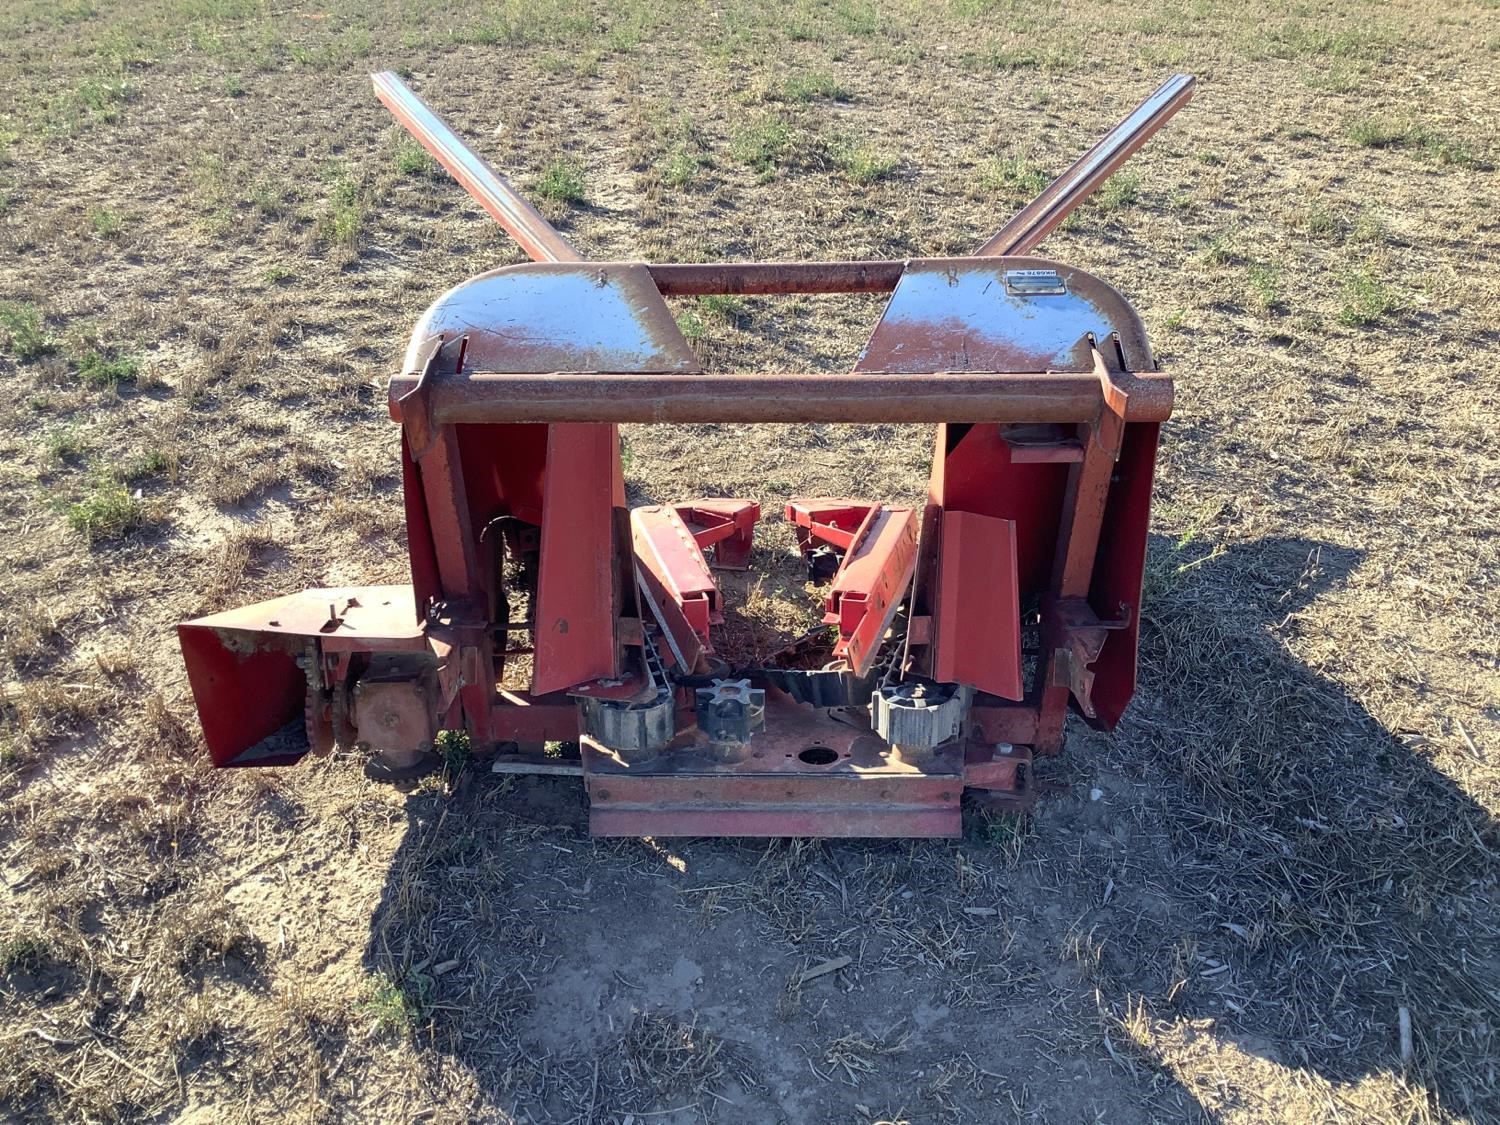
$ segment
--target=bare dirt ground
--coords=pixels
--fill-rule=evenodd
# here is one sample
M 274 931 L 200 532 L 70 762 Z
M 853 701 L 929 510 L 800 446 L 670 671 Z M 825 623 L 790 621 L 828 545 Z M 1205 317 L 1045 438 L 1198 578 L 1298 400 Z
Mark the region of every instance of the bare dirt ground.
M 269 4 L 247 0 L 9 1 L 0 14 L 0 679 L 0 1115 L 14 1120 L 1079 1121 L 1500 1121 L 1500 832 L 1500 402 L 1496 184 L 1500 11 L 1492 1 L 1352 5 L 1284 0 L 1055 4 L 1039 1 L 531 4 Z M 1044 252 L 1105 276 L 1140 308 L 1180 392 L 1163 447 L 1137 703 L 1111 738 L 1078 730 L 1048 773 L 1060 791 L 1023 820 L 974 817 L 960 842 L 590 841 L 578 786 L 469 771 L 404 792 L 367 783 L 349 755 L 286 770 L 211 773 L 203 759 L 171 627 L 177 619 L 314 585 L 405 580 L 395 431 L 383 417 L 383 387 L 424 304 L 464 276 L 519 257 L 485 216 L 399 137 L 364 75 L 399 67 L 448 120 L 543 204 L 584 253 L 600 258 L 887 257 L 965 253 L 1172 69 L 1200 75 L 1200 95 Z M 844 494 L 909 497 L 926 476 L 927 434 L 919 429 L 707 426 L 627 433 L 635 496 Z M 680 322 L 713 368 L 845 366 L 880 308 L 878 300 L 684 301 Z M 764 525 L 743 627 L 773 633 L 807 614 L 784 527 Z

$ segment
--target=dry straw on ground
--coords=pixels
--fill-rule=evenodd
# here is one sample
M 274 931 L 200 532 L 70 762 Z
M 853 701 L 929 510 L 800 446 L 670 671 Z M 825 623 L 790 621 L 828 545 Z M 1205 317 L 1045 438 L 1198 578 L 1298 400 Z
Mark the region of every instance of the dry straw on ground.
M 1496 878 L 1500 695 L 1496 183 L 1500 9 L 1485 1 L 1373 5 L 898 2 L 330 5 L 272 10 L 250 0 L 149 0 L 144 4 L 15 2 L 0 17 L 0 367 L 7 392 L 0 414 L 0 1116 L 76 1120 L 1043 1121 L 1500 1119 Z M 1078 732 L 1050 774 L 1062 790 L 1022 822 L 972 816 L 963 842 L 589 841 L 577 784 L 466 773 L 403 792 L 374 787 L 342 756 L 281 772 L 206 771 L 169 626 L 184 617 L 316 584 L 403 580 L 397 450 L 380 389 L 418 312 L 445 286 L 517 256 L 501 234 L 391 126 L 363 75 L 395 66 L 595 258 L 891 257 L 963 253 L 1171 69 L 1200 75 L 1200 96 L 1046 251 L 1114 281 L 1142 310 L 1181 404 L 1163 444 L 1137 703 L 1113 738 Z M 632 497 L 821 492 L 908 498 L 921 489 L 929 436 L 918 427 L 698 427 L 628 430 Z M 711 367 L 803 369 L 847 365 L 879 307 L 878 299 L 683 301 L 679 321 Z M 769 522 L 733 629 L 751 649 L 796 631 L 810 614 L 785 527 Z

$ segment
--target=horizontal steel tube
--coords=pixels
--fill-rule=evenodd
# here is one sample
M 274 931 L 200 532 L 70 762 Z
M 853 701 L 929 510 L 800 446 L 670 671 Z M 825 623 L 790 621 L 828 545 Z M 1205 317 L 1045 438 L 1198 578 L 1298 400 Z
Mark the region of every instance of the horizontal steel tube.
M 522 374 L 470 373 L 440 380 L 425 389 L 433 423 L 598 422 L 742 423 L 1017 422 L 1091 422 L 1098 417 L 1104 400 L 1100 379 L 1096 374 L 816 373 L 693 374 L 585 373 Z M 1128 421 L 1164 421 L 1171 412 L 1172 382 L 1165 376 L 1118 374 L 1113 379 L 1126 393 Z M 391 417 L 402 419 L 401 399 L 418 385 L 414 374 L 390 380 Z
M 723 294 L 770 295 L 801 293 L 875 293 L 893 291 L 907 263 L 900 261 L 797 261 L 791 262 L 707 263 L 674 263 L 650 265 L 649 270 L 663 296 L 687 296 Z
M 517 242 L 534 261 L 581 261 L 581 256 L 545 218 L 443 122 L 398 76 L 387 70 L 371 76 L 375 92 L 400 123 Z
M 1067 216 L 1125 162 L 1192 97 L 1196 79 L 1179 73 L 1164 83 L 975 252 L 980 256 L 1026 255 L 1036 248 Z

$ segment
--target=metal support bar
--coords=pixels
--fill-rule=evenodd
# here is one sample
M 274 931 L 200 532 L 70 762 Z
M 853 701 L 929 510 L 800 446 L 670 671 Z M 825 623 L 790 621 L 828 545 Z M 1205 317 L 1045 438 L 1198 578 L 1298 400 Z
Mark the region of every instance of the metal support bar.
M 428 394 L 435 423 L 561 422 L 566 421 L 699 423 L 834 422 L 1095 422 L 1105 399 L 1098 377 L 1091 373 L 774 373 L 730 374 L 552 373 L 547 375 L 467 372 L 460 377 L 438 381 Z M 1151 374 L 1113 373 L 1113 382 L 1128 395 L 1128 422 L 1164 421 L 1171 413 L 1172 383 L 1168 377 Z M 391 418 L 402 421 L 402 397 L 416 385 L 416 376 L 398 375 L 390 381 Z
M 977 256 L 1023 255 L 1031 252 L 1081 203 L 1100 186 L 1191 98 L 1197 81 L 1189 75 L 1173 75 L 976 251 Z
M 654 575 L 660 587 L 681 612 L 706 650 L 711 650 L 710 625 L 722 622 L 718 589 L 701 549 L 683 520 L 673 508 L 665 506 L 649 506 L 635 509 L 630 513 L 634 553 L 638 565 Z
M 674 263 L 648 265 L 651 275 L 663 296 L 687 296 L 720 294 L 777 295 L 800 293 L 869 293 L 888 292 L 894 289 L 906 266 L 904 261 L 795 261 L 791 262 L 710 263 Z
M 517 242 L 534 261 L 581 261 L 582 257 L 543 216 L 442 121 L 396 74 L 386 71 L 371 75 L 376 94 L 401 124 Z
M 909 588 L 917 559 L 917 521 L 915 509 L 846 500 L 792 500 L 786 507 L 786 517 L 797 525 L 799 542 L 805 555 L 818 542 L 840 547 L 845 553 L 833 578 L 826 600 L 824 623 L 837 626 L 839 634 L 832 654 L 846 660 L 854 674 L 864 676 L 873 664 L 885 633 Z M 851 524 L 857 517 L 858 523 L 852 533 L 837 523 Z
M 676 513 L 688 528 L 701 552 L 713 551 L 712 567 L 722 569 L 744 570 L 748 568 L 754 530 L 761 513 L 759 504 L 755 501 L 731 498 L 703 498 L 673 505 Z

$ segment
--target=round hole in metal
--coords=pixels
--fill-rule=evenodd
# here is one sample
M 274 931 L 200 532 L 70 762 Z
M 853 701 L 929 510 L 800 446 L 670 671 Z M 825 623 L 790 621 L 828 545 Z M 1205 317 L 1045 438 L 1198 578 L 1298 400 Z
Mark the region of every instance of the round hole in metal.
M 813 745 L 804 749 L 797 756 L 802 762 L 812 765 L 828 765 L 837 761 L 839 756 L 837 752 L 827 746 Z

